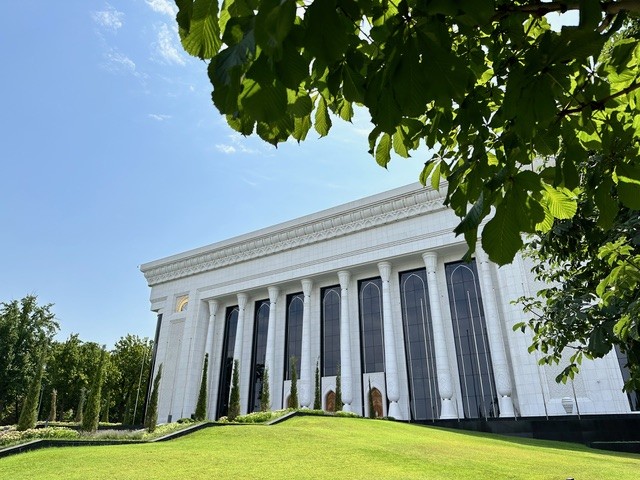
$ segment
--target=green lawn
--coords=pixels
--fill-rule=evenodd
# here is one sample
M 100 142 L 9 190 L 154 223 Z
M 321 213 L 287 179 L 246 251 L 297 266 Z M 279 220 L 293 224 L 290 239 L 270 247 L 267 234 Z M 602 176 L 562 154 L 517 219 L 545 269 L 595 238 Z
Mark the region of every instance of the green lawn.
M 152 444 L 92 447 L 74 447 L 45 449 L 0 459 L 0 479 L 197 479 L 244 478 L 303 479 L 418 479 L 565 479 L 571 476 L 577 480 L 640 479 L 640 455 L 606 453 L 573 444 L 524 440 L 485 435 L 462 433 L 391 422 L 329 417 L 297 417 L 274 426 L 249 425 L 208 428 L 173 441 Z

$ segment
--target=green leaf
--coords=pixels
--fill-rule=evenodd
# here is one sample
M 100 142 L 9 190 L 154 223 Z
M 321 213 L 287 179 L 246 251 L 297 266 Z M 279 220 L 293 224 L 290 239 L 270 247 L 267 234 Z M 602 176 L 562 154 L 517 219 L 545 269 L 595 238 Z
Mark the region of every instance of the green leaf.
M 316 109 L 315 122 L 314 128 L 322 138 L 327 135 L 331 127 L 331 121 L 328 110 L 326 102 L 322 95 L 318 95 L 318 104 Z
M 512 262 L 515 255 L 523 244 L 518 223 L 518 216 L 522 214 L 517 209 L 513 208 L 513 202 L 503 202 L 496 207 L 496 212 L 494 216 L 485 226 L 482 231 L 482 247 L 488 255 L 491 260 L 499 265 L 504 265 Z
M 188 53 L 201 59 L 210 59 L 214 57 L 221 47 L 220 28 L 218 21 L 218 0 L 193 0 L 191 14 L 188 28 L 186 28 L 186 21 L 182 20 L 182 25 L 179 30 L 182 46 Z
M 431 185 L 432 189 L 437 190 L 439 190 L 440 184 L 441 171 L 443 162 L 444 161 L 440 160 L 435 165 L 431 173 Z
M 358 71 L 353 70 L 347 63 L 342 70 L 343 94 L 346 99 L 352 102 L 361 103 L 364 101 L 364 78 Z
M 615 174 L 617 181 L 617 189 L 619 198 L 622 203 L 629 208 L 636 210 L 640 210 L 640 168 L 630 165 L 621 162 L 616 168 Z
M 406 140 L 405 135 L 401 127 L 402 126 L 398 126 L 393 136 L 393 148 L 395 152 L 399 155 L 404 158 L 410 157 L 408 149 L 406 144 Z
M 329 65 L 340 58 L 346 51 L 348 44 L 346 31 L 340 17 L 337 12 L 335 0 L 313 1 L 308 7 L 304 17 L 304 21 L 307 25 L 304 43 L 307 51 L 325 65 Z
M 602 8 L 599 0 L 579 0 L 580 18 L 580 27 L 590 29 L 597 27 L 602 19 Z
M 262 0 L 260 4 L 255 24 L 256 38 L 257 43 L 267 54 L 272 55 L 280 50 L 285 39 L 289 33 L 294 23 L 296 8 L 295 0 Z
M 305 140 L 308 133 L 311 127 L 311 119 L 310 114 L 302 117 L 294 117 L 294 127 L 292 135 L 298 142 Z
M 484 192 L 481 192 L 480 196 L 462 220 L 454 230 L 456 236 L 472 230 L 477 230 L 477 228 L 486 214 L 485 212 L 484 197 Z
M 243 90 L 239 97 L 239 100 L 246 113 L 259 122 L 263 122 L 267 123 L 280 121 L 285 115 L 287 107 L 287 95 L 285 87 L 279 83 L 272 85 L 261 85 L 256 81 L 247 77 L 243 83 Z
M 543 204 L 542 206 L 545 215 L 544 220 L 536 224 L 535 229 L 540 232 L 545 233 L 549 232 L 553 228 L 554 218 L 550 212 L 546 204 Z
M 629 183 L 619 182 L 617 188 L 619 198 L 622 204 L 629 208 L 636 210 L 640 210 L 640 185 Z
M 577 210 L 577 202 L 575 196 L 569 190 L 562 188 L 554 188 L 548 185 L 544 184 L 544 189 L 543 196 L 547 209 L 554 218 L 563 219 L 568 219 L 573 217 Z
M 390 154 L 392 143 L 390 135 L 385 132 L 381 137 L 376 148 L 375 155 L 376 162 L 382 167 L 386 168 L 391 159 Z
M 610 229 L 619 211 L 617 201 L 612 196 L 612 190 L 613 183 L 610 177 L 606 177 L 602 182 L 595 190 L 594 196 L 594 200 L 599 212 L 598 222 L 598 226 L 606 230 Z

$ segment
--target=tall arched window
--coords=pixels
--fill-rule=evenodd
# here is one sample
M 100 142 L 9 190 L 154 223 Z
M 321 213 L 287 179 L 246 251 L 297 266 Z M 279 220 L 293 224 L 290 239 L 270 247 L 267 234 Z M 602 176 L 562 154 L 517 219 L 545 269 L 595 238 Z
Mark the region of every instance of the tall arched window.
M 321 376 L 333 376 L 337 375 L 337 369 L 340 362 L 340 286 L 335 286 L 322 289 L 321 293 L 322 303 L 322 343 Z
M 497 399 L 485 320 L 475 261 L 468 263 L 458 262 L 445 265 L 451 315 L 453 326 L 464 412 L 465 418 L 495 417 L 499 415 Z
M 225 318 L 225 326 L 221 365 L 220 370 L 220 379 L 218 393 L 217 417 L 226 416 L 228 412 L 230 389 L 231 378 L 233 366 L 235 341 L 238 317 L 239 310 L 237 306 L 227 308 Z
M 400 278 L 402 313 L 407 371 L 409 380 L 409 395 L 411 416 L 414 420 L 437 419 L 440 415 L 433 333 L 429 306 L 426 273 L 425 268 L 401 273 Z
M 284 380 L 291 380 L 291 368 L 290 361 L 291 357 L 295 357 L 296 365 L 296 370 L 299 379 L 300 375 L 302 340 L 303 313 L 304 309 L 304 298 L 303 293 L 299 293 L 287 296 L 287 312 L 286 323 L 287 321 L 285 348 L 285 363 Z
M 249 397 L 250 401 L 249 406 L 249 411 L 259 411 L 260 407 L 260 395 L 262 390 L 266 351 L 269 317 L 270 304 L 268 299 L 256 302 L 256 310 L 254 322 L 254 327 L 252 357 L 252 365 L 250 391 Z
M 384 372 L 384 356 L 383 323 L 382 296 L 381 292 L 382 288 L 382 283 L 380 277 L 359 282 L 359 294 L 360 318 L 362 373 Z

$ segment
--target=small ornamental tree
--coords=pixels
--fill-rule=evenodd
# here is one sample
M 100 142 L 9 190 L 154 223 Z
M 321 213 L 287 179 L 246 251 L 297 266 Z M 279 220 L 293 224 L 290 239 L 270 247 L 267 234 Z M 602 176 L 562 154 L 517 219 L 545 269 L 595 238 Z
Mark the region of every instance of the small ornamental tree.
M 46 356 L 46 351 L 44 348 L 40 355 L 35 375 L 30 384 L 27 395 L 23 404 L 17 427 L 17 431 L 23 431 L 35 427 L 37 421 L 38 409 L 38 405 Z
M 95 376 L 93 380 L 87 401 L 87 405 L 86 410 L 83 414 L 83 420 L 81 430 L 89 432 L 95 432 L 98 427 L 100 411 L 100 407 L 102 402 L 102 385 L 104 377 L 105 365 L 109 354 L 103 349 Z
M 268 411 L 270 409 L 270 405 L 271 401 L 270 399 L 269 376 L 268 367 L 265 367 L 263 372 L 262 385 L 260 396 L 260 410 L 264 412 Z
M 207 381 L 208 359 L 208 353 L 205 353 L 201 382 L 194 419 L 197 421 L 201 421 L 205 420 L 206 415 L 207 399 Z
M 53 388 L 51 395 L 50 411 L 47 420 L 48 422 L 52 422 L 56 420 L 57 410 L 57 390 Z
M 315 375 L 315 380 L 314 403 L 314 407 L 313 405 L 314 410 L 322 410 L 321 394 L 320 375 L 319 367 L 319 363 L 317 360 L 316 364 Z
M 370 378 L 368 380 L 368 402 L 369 414 L 369 418 L 376 418 L 376 416 L 374 408 L 372 390 Z
M 147 412 L 146 411 L 145 426 L 150 434 L 154 432 L 157 423 L 158 415 L 158 405 L 159 387 L 162 374 L 162 364 L 160 364 L 155 379 L 154 379 L 152 392 Z
M 239 375 L 239 361 L 235 359 L 234 364 L 232 379 L 232 386 L 230 394 L 230 400 L 227 417 L 229 421 L 234 421 L 240 413 L 240 398 Z
M 299 405 L 298 399 L 297 384 L 297 379 L 296 358 L 292 356 L 290 360 L 291 370 L 291 386 L 288 407 L 297 409 Z
M 86 397 L 86 391 L 85 387 L 81 387 L 78 405 L 76 412 L 76 414 L 74 420 L 77 423 L 82 423 L 83 421 L 83 413 Z
M 106 397 L 103 403 L 103 406 L 101 410 L 101 422 L 106 423 L 110 422 L 109 421 L 109 414 L 111 399 L 111 392 L 109 391 L 106 395 Z
M 343 407 L 341 388 L 341 370 L 340 365 L 338 365 L 336 379 L 335 403 L 335 411 L 341 411 Z

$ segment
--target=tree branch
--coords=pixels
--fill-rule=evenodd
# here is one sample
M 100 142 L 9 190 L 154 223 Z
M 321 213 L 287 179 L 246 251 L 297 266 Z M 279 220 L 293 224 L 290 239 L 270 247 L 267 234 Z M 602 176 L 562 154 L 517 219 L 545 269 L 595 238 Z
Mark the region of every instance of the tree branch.
M 585 108 L 590 107 L 594 110 L 603 110 L 605 103 L 618 97 L 629 93 L 639 88 L 640 88 L 640 82 L 630 84 L 627 88 L 603 98 L 599 100 L 595 100 L 581 105 L 577 107 L 571 108 L 564 108 L 558 115 L 559 117 L 563 117 L 571 114 L 578 113 L 585 109 Z
M 514 13 L 524 13 L 539 17 L 555 12 L 564 13 L 571 10 L 579 10 L 580 6 L 580 1 L 554 1 L 542 3 L 537 2 L 521 5 L 503 5 L 499 6 L 492 20 L 498 20 Z M 640 0 L 613 0 L 615 1 L 601 2 L 601 10 L 608 15 L 616 15 L 622 11 L 626 11 L 640 13 Z

